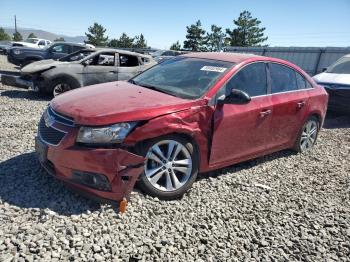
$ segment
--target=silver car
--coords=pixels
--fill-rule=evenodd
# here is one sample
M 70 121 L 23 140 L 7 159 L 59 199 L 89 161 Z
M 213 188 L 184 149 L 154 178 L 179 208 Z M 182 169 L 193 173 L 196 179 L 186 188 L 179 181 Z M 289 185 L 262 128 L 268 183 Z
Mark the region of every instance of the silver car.
M 112 49 L 86 49 L 71 54 L 58 60 L 44 60 L 32 63 L 22 68 L 21 73 L 21 79 L 31 83 L 32 88 L 37 91 L 51 94 L 55 96 L 72 89 L 95 84 L 121 80 L 127 80 L 145 70 L 156 64 L 155 60 L 150 56 L 122 50 Z

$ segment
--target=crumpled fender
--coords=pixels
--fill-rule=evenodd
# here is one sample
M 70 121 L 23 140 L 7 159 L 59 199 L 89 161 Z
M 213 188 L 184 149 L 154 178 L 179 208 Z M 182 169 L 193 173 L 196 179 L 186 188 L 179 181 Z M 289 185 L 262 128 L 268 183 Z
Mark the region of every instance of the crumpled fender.
M 200 171 L 205 171 L 208 167 L 209 147 L 208 141 L 210 140 L 212 129 L 212 122 L 207 119 L 212 119 L 213 109 L 212 107 L 206 105 L 202 106 L 198 106 L 154 118 L 142 125 L 138 127 L 124 140 L 124 144 L 133 146 L 142 141 L 159 137 L 160 136 L 171 134 L 181 134 L 189 136 L 194 140 L 198 148 L 199 154 L 201 156 L 208 156 L 200 158 Z

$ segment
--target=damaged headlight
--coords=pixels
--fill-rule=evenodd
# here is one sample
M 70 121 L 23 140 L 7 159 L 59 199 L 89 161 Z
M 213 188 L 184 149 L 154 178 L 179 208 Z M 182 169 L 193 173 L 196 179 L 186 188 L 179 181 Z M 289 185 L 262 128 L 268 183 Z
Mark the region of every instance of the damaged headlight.
M 13 51 L 15 55 L 17 55 L 21 54 L 21 50 L 20 49 L 16 49 Z
M 82 143 L 97 144 L 114 143 L 118 143 L 122 142 L 125 138 L 135 126 L 137 122 L 127 122 L 123 123 L 120 123 L 109 126 L 103 127 L 80 127 L 79 132 L 77 138 L 77 142 Z

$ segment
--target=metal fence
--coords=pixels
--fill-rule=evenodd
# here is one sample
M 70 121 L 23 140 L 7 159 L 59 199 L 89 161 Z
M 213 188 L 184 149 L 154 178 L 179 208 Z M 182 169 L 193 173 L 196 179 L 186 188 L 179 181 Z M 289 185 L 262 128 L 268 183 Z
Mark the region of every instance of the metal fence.
M 322 72 L 323 68 L 325 68 L 329 66 L 341 57 L 347 54 L 350 54 L 350 47 L 327 47 L 323 48 L 315 47 L 226 47 L 225 52 L 245 53 L 258 54 L 256 55 L 268 56 L 283 59 L 292 62 L 300 67 L 309 74 L 312 75 Z

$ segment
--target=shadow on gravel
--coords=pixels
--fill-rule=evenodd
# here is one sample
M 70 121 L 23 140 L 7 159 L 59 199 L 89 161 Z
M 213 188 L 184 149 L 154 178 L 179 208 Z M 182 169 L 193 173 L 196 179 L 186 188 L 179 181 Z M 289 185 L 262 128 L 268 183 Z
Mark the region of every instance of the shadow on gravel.
M 211 177 L 215 178 L 229 173 L 233 173 L 238 172 L 242 170 L 249 169 L 256 166 L 266 162 L 269 162 L 279 158 L 286 157 L 297 154 L 299 154 L 292 150 L 284 150 L 274 153 L 251 160 L 235 164 L 231 166 L 216 170 L 211 171 L 206 173 L 202 173 L 202 174 L 198 176 L 197 180 L 207 179 Z
M 7 160 L 0 162 L 0 196 L 1 202 L 16 206 L 22 208 L 37 208 L 44 213 L 44 209 L 49 209 L 60 215 L 76 215 L 84 213 L 88 210 L 92 211 L 100 209 L 100 204 L 82 197 L 68 190 L 62 183 L 46 174 L 46 173 L 41 167 L 34 152 L 19 155 Z
M 2 91 L 0 94 L 0 96 L 6 96 L 10 98 L 21 99 L 26 99 L 36 101 L 49 101 L 53 98 L 50 96 L 35 92 L 24 89 L 17 89 L 15 90 L 10 90 Z M 0 90 L 1 92 L 1 88 Z
M 324 123 L 323 127 L 327 129 L 344 128 L 350 128 L 350 115 L 339 114 L 337 113 L 332 112 L 328 112 Z

